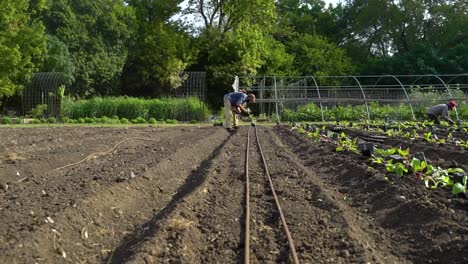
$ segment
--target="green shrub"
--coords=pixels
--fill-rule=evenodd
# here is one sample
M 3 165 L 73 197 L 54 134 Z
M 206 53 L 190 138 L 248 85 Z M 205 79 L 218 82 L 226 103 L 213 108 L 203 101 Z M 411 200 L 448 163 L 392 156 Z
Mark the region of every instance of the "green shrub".
M 191 120 L 190 123 L 192 124 L 196 124 L 199 122 L 196 120 Z
M 85 118 L 84 119 L 84 123 L 94 123 L 95 121 L 95 119 L 93 118 L 87 117 Z
M 128 119 L 126 118 L 121 118 L 120 121 L 121 124 L 129 124 L 130 123 Z
M 150 118 L 148 121 L 149 124 L 156 124 L 157 122 L 155 118 Z
M 165 122 L 167 124 L 178 124 L 178 120 L 174 119 L 166 119 Z
M 47 120 L 48 123 L 52 124 L 56 123 L 56 118 L 54 117 L 49 117 Z
M 43 118 L 38 119 L 40 120 L 40 122 L 44 124 L 48 122 L 47 119 Z
M 30 123 L 35 124 L 39 124 L 40 122 L 40 120 L 35 118 L 33 119 L 32 119 Z
M 11 118 L 7 116 L 3 116 L 5 117 L 2 117 L 2 124 L 11 124 L 13 123 Z
M 61 121 L 63 122 L 61 123 L 70 123 L 70 118 L 65 116 L 66 117 L 62 117 Z
M 47 104 L 40 104 L 35 107 L 31 109 L 31 112 L 32 116 L 38 118 L 42 118 L 44 114 L 45 111 L 47 110 L 48 106 Z
M 105 116 L 104 116 L 100 118 L 100 122 L 104 124 L 108 124 L 112 123 L 112 121 L 109 117 Z
M 78 118 L 77 121 L 77 123 L 84 124 L 82 123 L 86 123 L 85 122 L 84 118 Z
M 131 120 L 131 123 L 136 124 L 145 124 L 146 122 L 146 120 L 145 119 L 141 117 L 137 117 L 137 118 Z

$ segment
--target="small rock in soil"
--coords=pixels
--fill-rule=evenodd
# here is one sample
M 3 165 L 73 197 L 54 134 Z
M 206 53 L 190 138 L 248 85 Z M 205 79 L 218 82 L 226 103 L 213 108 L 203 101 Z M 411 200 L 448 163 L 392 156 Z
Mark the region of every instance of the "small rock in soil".
M 347 257 L 350 257 L 350 252 L 347 250 L 343 250 L 340 252 L 341 256 L 349 258 Z
M 126 181 L 129 179 L 125 177 L 118 177 L 118 179 L 117 177 L 115 181 L 119 183 L 122 182 Z
M 404 196 L 397 196 L 396 199 L 400 201 L 405 201 L 406 199 L 406 197 Z

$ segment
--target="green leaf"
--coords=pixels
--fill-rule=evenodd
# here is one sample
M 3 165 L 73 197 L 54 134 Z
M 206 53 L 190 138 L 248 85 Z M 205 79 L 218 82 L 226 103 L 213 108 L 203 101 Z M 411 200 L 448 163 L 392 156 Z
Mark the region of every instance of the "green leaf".
M 399 155 L 403 157 L 404 157 L 408 156 L 410 151 L 408 147 L 406 150 L 403 150 L 399 148 L 398 151 Z
M 459 172 L 463 173 L 464 171 L 463 169 L 459 168 L 448 168 L 447 171 L 449 173 L 461 173 Z
M 412 167 L 414 172 L 418 172 L 422 170 L 420 168 L 421 166 L 421 161 L 419 159 L 415 158 L 413 158 L 411 163 L 411 167 Z
M 394 166 L 395 172 L 398 176 L 403 176 L 406 172 L 407 174 L 408 170 L 405 166 L 404 164 L 400 163 L 396 163 Z
M 455 195 L 462 193 L 465 193 L 466 191 L 466 186 L 465 186 L 460 183 L 455 183 L 452 189 L 452 193 Z

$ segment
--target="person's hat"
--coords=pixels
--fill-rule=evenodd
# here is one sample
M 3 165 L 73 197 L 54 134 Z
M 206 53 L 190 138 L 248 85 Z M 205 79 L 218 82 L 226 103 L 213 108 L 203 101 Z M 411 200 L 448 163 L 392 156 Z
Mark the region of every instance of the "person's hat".
M 249 94 L 248 97 L 249 100 L 250 98 L 250 102 L 255 103 L 256 98 L 254 94 Z
M 449 104 L 451 108 L 455 108 L 457 105 L 455 101 L 453 100 L 452 99 L 449 103 Z

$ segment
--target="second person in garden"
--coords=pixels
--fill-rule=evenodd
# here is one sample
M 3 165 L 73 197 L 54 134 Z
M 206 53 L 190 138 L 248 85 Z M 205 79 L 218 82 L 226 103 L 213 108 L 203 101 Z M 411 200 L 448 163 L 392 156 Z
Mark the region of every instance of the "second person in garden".
M 449 111 L 454 109 L 456 107 L 456 103 L 453 99 L 448 103 L 435 105 L 431 107 L 427 110 L 427 114 L 430 120 L 435 122 L 433 123 L 439 126 L 440 122 L 440 118 L 444 119 L 452 125 L 454 124 L 454 122 L 449 116 Z

